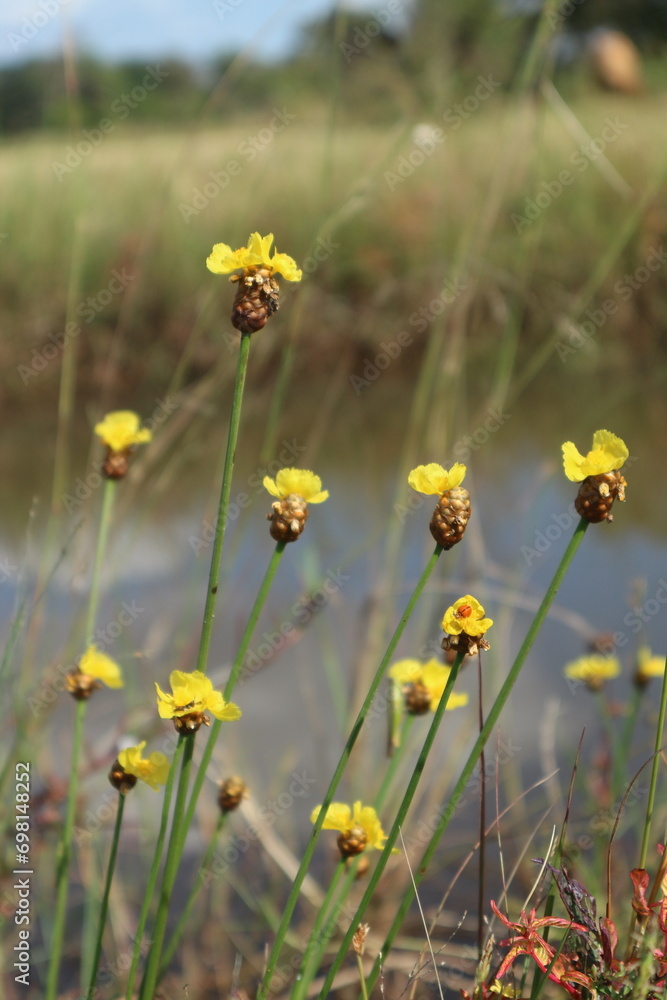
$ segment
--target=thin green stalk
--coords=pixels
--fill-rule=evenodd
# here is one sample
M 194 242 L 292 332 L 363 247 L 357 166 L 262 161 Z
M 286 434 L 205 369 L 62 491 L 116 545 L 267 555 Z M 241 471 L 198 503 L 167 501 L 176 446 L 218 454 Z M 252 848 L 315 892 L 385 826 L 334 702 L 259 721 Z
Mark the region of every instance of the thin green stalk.
M 343 889 L 342 898 L 346 897 L 348 888 L 355 876 L 355 871 L 347 868 L 345 858 L 340 858 L 336 866 L 330 884 L 320 907 L 303 954 L 296 984 L 291 996 L 291 1000 L 303 1000 L 307 993 L 309 985 L 317 971 L 319 965 L 320 957 L 335 929 L 335 922 L 329 927 L 329 921 L 332 912 L 336 912 L 340 901 L 338 891 L 342 877 L 347 872 L 346 884 Z
M 270 985 L 283 945 L 295 906 L 319 836 L 327 809 L 332 800 L 373 700 L 408 621 L 443 549 L 437 544 L 411 596 L 373 679 L 351 731 L 322 803 L 322 807 L 314 826 L 282 915 L 281 922 L 268 960 L 266 970 L 256 1000 L 264 1000 L 270 991 Z
M 115 494 L 116 484 L 114 480 L 108 479 L 105 483 L 95 557 L 85 633 L 87 642 L 92 641 L 99 602 L 101 570 L 105 554 L 111 518 L 111 513 Z
M 241 408 L 250 348 L 250 334 L 243 333 L 241 337 L 238 356 L 222 482 L 206 599 L 196 670 L 206 673 L 213 621 L 219 581 L 221 560 L 230 498 L 234 461 L 240 421 Z
M 165 788 L 160 826 L 157 837 L 153 859 L 151 866 L 135 935 L 133 953 L 126 989 L 126 1000 L 133 1000 L 134 994 L 134 986 L 138 964 L 141 952 L 141 945 L 159 869 L 168 821 L 171 801 L 177 766 L 179 762 L 184 749 L 183 739 L 179 739 L 170 768 L 167 783 Z
M 655 802 L 657 779 L 661 758 L 660 752 L 663 745 L 663 734 L 667 704 L 667 657 L 663 675 L 658 720 L 656 728 L 655 748 L 651 771 L 645 819 L 638 868 L 645 868 L 649 841 L 651 824 Z
M 359 971 L 362 996 L 363 1000 L 368 1000 L 368 995 L 366 987 L 365 977 L 361 955 L 357 954 L 357 963 Z
M 651 770 L 647 803 L 639 860 L 637 867 L 641 869 L 645 869 L 653 813 L 655 804 L 658 771 L 661 759 L 662 742 L 665 718 L 667 707 L 667 657 L 663 675 L 658 720 L 656 728 L 655 747 Z M 638 920 L 638 916 L 634 911 L 631 917 L 628 938 L 628 950 L 629 954 L 635 947 L 633 937 Z
M 420 861 L 415 867 L 415 887 L 419 886 L 426 872 L 431 859 L 456 809 L 483 749 L 515 684 L 558 590 L 588 527 L 588 521 L 580 519 L 523 643 L 487 717 L 486 721 L 454 788 L 448 805 Z M 386 957 L 411 905 L 411 894 L 406 892 L 379 954 Z M 368 978 L 367 984 L 370 991 L 376 981 L 380 967 L 380 958 L 378 957 Z
M 70 769 L 70 776 L 64 828 L 59 842 L 56 861 L 56 902 L 53 938 L 50 951 L 50 962 L 47 977 L 45 1000 L 55 1000 L 57 994 L 58 980 L 64 938 L 68 884 L 68 876 L 76 802 L 78 788 L 79 764 L 82 741 L 83 725 L 87 704 L 86 700 L 79 700 L 76 705 Z
M 370 902 L 392 852 L 415 794 L 456 680 L 464 656 L 464 652 L 458 652 L 450 672 L 445 687 L 409 782 L 383 849 L 366 889 L 327 975 L 320 994 L 320 998 L 326 998 L 329 994 L 335 977 L 349 950 L 352 940 Z
M 125 795 L 119 792 L 116 820 L 114 830 L 104 890 L 102 899 L 90 980 L 87 996 L 87 1000 L 94 1000 L 95 992 L 95 982 L 98 971 L 102 948 L 102 943 L 108 909 L 109 896 L 114 873 L 125 802 Z
M 160 960 L 167 922 L 170 901 L 177 873 L 180 858 L 178 836 L 186 800 L 188 783 L 194 747 L 194 734 L 179 737 L 179 742 L 185 741 L 172 823 L 171 833 L 163 875 L 157 914 L 148 958 L 139 993 L 140 1000 L 150 1000 L 154 997 L 160 964 Z
M 330 904 L 325 901 L 311 933 L 302 964 L 301 978 L 295 988 L 291 1000 L 302 1000 L 308 989 L 320 966 L 329 941 L 335 929 L 335 924 L 329 925 L 325 934 L 319 933 Z M 406 752 L 408 734 L 416 717 L 405 713 L 402 726 L 400 746 L 388 763 L 381 786 L 373 802 L 376 813 L 380 813 L 399 766 Z M 348 865 L 347 874 L 336 900 L 337 908 L 346 899 L 357 877 L 357 864 Z M 316 950 L 312 950 L 306 966 L 305 961 L 311 942 L 316 942 Z
M 158 975 L 158 982 L 162 979 L 169 966 L 190 917 L 192 909 L 203 885 L 199 878 L 195 877 L 188 897 L 175 928 L 165 948 Z M 216 826 L 199 868 L 199 872 L 207 872 L 215 850 L 221 832 L 228 816 L 227 812 L 221 812 L 217 821 Z
M 239 677 L 252 635 L 281 560 L 286 542 L 277 542 L 265 575 L 254 602 L 232 666 L 231 672 L 223 692 L 224 699 L 229 701 Z M 219 719 L 213 722 L 207 743 L 199 763 L 188 805 L 184 815 L 181 850 L 193 818 L 198 798 L 206 776 L 207 769 L 211 759 L 217 738 L 223 724 Z

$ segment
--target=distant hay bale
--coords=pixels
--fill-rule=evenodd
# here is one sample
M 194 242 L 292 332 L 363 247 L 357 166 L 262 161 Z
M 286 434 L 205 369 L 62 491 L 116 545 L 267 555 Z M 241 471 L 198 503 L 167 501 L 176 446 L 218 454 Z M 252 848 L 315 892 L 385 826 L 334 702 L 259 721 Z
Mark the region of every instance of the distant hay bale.
M 606 89 L 627 94 L 639 94 L 645 89 L 641 69 L 641 59 L 639 51 L 632 41 L 622 32 L 605 29 L 594 34 L 589 43 L 589 55 L 593 72 L 599 84 Z

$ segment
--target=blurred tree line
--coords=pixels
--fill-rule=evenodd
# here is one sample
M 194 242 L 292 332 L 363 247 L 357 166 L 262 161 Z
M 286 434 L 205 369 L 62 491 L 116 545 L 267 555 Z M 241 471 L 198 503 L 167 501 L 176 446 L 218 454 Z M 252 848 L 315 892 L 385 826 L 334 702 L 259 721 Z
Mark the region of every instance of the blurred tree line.
M 250 63 L 245 56 L 224 56 L 204 69 L 176 60 L 160 61 L 160 70 L 166 74 L 160 85 L 141 95 L 148 64 L 134 61 L 110 66 L 86 55 L 77 59 L 74 75 L 67 73 L 62 59 L 28 61 L 0 70 L 0 132 L 7 134 L 41 128 L 94 127 L 101 119 L 118 117 L 114 111 L 128 94 L 134 122 L 177 123 L 191 121 L 195 115 L 217 121 L 283 104 L 302 109 L 330 101 L 333 86 L 340 89 L 343 112 L 359 121 L 393 121 L 400 112 L 428 113 L 433 106 L 464 91 L 480 75 L 491 75 L 509 85 L 513 80 L 543 5 L 541 0 L 416 0 L 408 7 L 407 0 L 379 0 L 374 12 L 341 11 L 310 26 L 303 34 L 302 44 L 294 55 L 281 64 Z M 562 0 L 553 7 L 558 32 L 579 35 L 602 25 L 625 31 L 646 54 L 657 56 L 667 40 L 667 0 Z

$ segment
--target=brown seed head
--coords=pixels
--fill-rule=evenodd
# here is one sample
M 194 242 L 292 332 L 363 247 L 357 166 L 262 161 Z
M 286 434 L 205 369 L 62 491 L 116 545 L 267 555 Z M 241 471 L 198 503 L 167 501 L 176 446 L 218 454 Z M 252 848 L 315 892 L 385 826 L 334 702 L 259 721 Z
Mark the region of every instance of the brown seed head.
M 111 784 L 115 788 L 123 795 L 137 784 L 137 777 L 125 771 L 116 758 L 109 773 L 108 777 Z
M 218 799 L 218 803 L 223 813 L 235 810 L 244 798 L 247 798 L 248 792 L 245 782 L 239 776 L 232 776 L 221 783 Z
M 66 683 L 68 692 L 77 700 L 85 700 L 89 699 L 94 691 L 102 686 L 100 682 L 88 675 L 81 672 L 78 667 L 68 673 L 66 677 Z
M 580 484 L 579 491 L 575 500 L 575 508 L 580 516 L 591 523 L 599 523 L 606 520 L 610 523 L 613 519 L 611 509 L 615 499 L 624 502 L 626 482 L 620 471 L 616 471 L 588 477 Z
M 172 719 L 174 727 L 179 735 L 194 735 L 199 729 L 202 724 L 206 726 L 210 726 L 210 717 L 201 712 L 193 712 Z
M 463 651 L 466 655 L 473 656 L 480 650 L 486 650 L 490 649 L 490 645 L 484 636 L 469 636 L 467 633 L 463 632 L 458 635 L 445 634 L 441 643 L 443 650 L 448 651 L 453 650 L 457 653 Z
M 363 852 L 367 844 L 367 835 L 363 828 L 359 826 L 354 826 L 350 830 L 340 833 L 337 839 L 337 844 L 341 854 L 345 858 L 353 857 Z
M 367 936 L 370 930 L 369 924 L 366 923 L 358 925 L 352 940 L 352 946 L 357 955 L 362 956 L 365 950 L 365 944 Z
M 108 447 L 102 471 L 105 478 L 113 480 L 124 478 L 128 471 L 128 462 L 132 449 L 129 448 L 119 452 L 115 451 Z
M 436 542 L 447 550 L 451 548 L 461 540 L 471 513 L 471 505 L 468 491 L 461 486 L 457 486 L 443 493 L 439 500 L 429 525 L 431 533 Z
M 406 684 L 403 689 L 405 707 L 408 713 L 416 716 L 428 713 L 430 709 L 431 698 L 429 693 L 425 686 L 420 682 Z
M 233 306 L 231 321 L 234 327 L 243 333 L 252 333 L 264 327 L 269 317 L 279 309 L 279 287 L 276 279 L 272 277 L 272 269 L 262 266 L 245 268 L 243 275 L 233 275 L 230 280 L 237 282 L 238 286 Z
M 271 513 L 267 515 L 267 519 L 271 522 L 270 531 L 271 536 L 277 541 L 281 541 L 286 543 L 296 541 L 303 531 L 308 515 L 308 506 L 306 500 L 298 494 L 289 494 L 289 495 L 273 503 Z

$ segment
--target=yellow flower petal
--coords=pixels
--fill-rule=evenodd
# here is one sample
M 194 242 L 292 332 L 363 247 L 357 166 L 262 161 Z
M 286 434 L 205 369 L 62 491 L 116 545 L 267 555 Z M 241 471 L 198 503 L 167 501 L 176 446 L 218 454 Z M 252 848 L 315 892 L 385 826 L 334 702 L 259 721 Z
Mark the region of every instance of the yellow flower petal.
M 125 772 L 131 774 L 140 779 L 157 791 L 159 784 L 166 785 L 169 769 L 169 763 L 167 757 L 159 751 L 152 752 L 148 759 L 143 759 L 141 755 L 147 741 L 142 741 L 139 745 L 125 749 L 118 754 L 118 761 Z
M 302 270 L 298 268 L 293 258 L 286 254 L 275 252 L 271 261 L 271 265 L 274 272 L 281 274 L 286 280 L 294 282 L 302 281 Z
M 629 453 L 626 445 L 620 438 L 605 430 L 598 430 L 593 436 L 593 448 L 583 457 L 572 442 L 565 442 L 562 447 L 564 470 L 565 474 L 571 481 L 580 482 L 589 476 L 604 474 L 620 469 L 628 459 Z
M 233 703 L 229 703 L 225 701 L 222 694 L 217 691 L 212 691 L 205 701 L 203 708 L 211 712 L 214 717 L 221 721 L 234 721 L 241 717 L 242 713 L 238 706 Z
M 91 644 L 81 658 L 79 664 L 79 669 L 82 673 L 101 681 L 109 688 L 120 688 L 124 686 L 121 669 L 115 661 L 98 650 L 95 646 Z
M 152 432 L 145 428 L 140 430 L 140 417 L 132 411 L 114 411 L 107 414 L 102 421 L 95 425 L 94 431 L 112 451 L 121 452 L 135 445 L 150 442 L 152 438 Z
M 650 648 L 643 646 L 638 649 L 637 656 L 637 674 L 641 680 L 646 680 L 652 677 L 662 677 L 665 672 L 665 656 L 652 656 Z
M 388 671 L 390 677 L 399 684 L 415 683 L 421 678 L 422 670 L 422 662 L 415 659 L 404 659 L 393 664 Z
M 602 681 L 613 678 L 619 675 L 621 671 L 620 663 L 616 657 L 605 656 L 600 654 L 581 657 L 567 664 L 564 669 L 565 676 L 570 679 L 588 682 Z
M 320 503 L 326 500 L 329 495 L 328 491 L 323 491 L 320 477 L 310 471 L 292 468 L 284 468 L 279 471 L 275 480 L 267 476 L 263 479 L 263 484 L 270 494 L 279 498 L 283 498 L 291 494 L 296 494 L 302 497 L 309 503 Z
M 465 595 L 446 610 L 442 623 L 442 627 L 445 632 L 452 635 L 458 635 L 464 632 L 471 637 L 477 637 L 485 634 L 493 624 L 493 620 L 485 617 L 484 607 L 471 595 Z
M 281 275 L 290 281 L 300 281 L 303 273 L 298 269 L 294 260 L 289 255 L 275 251 L 272 258 L 270 254 L 273 241 L 273 233 L 262 237 L 257 231 L 249 236 L 248 246 L 234 250 L 227 244 L 221 243 L 214 245 L 213 249 L 206 262 L 207 268 L 215 274 L 226 274 L 240 269 L 258 266 L 264 266 Z
M 329 805 L 322 827 L 324 829 L 345 832 L 351 828 L 352 824 L 352 812 L 349 805 L 335 802 Z M 320 805 L 313 810 L 311 814 L 311 823 L 316 822 L 322 807 Z
M 174 708 L 175 704 L 173 696 L 162 691 L 156 681 L 155 686 L 157 691 L 158 699 L 157 703 L 159 716 L 164 719 L 169 719 L 174 717 Z
M 436 463 L 419 466 L 412 470 L 408 477 L 408 483 L 415 491 L 427 494 L 441 495 L 448 490 L 460 485 L 465 476 L 466 466 L 458 462 L 448 471 Z

